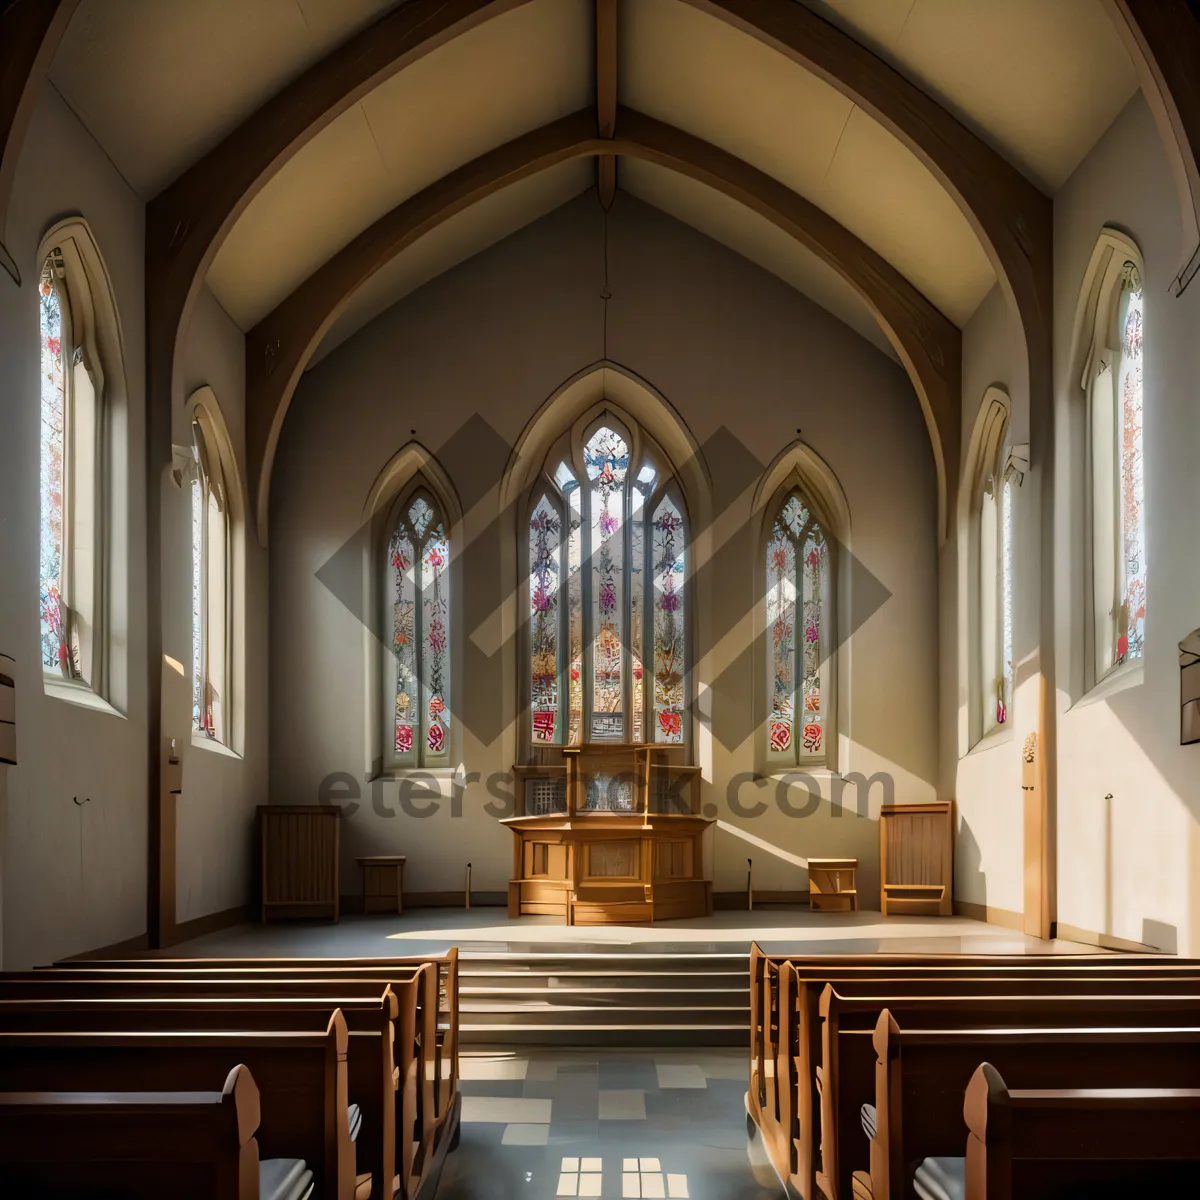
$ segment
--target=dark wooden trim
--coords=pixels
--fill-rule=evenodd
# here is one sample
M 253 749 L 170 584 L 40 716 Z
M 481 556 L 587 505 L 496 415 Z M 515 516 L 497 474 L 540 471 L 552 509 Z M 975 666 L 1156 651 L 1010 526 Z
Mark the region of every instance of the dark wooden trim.
M 465 165 L 392 210 L 334 256 L 247 334 L 247 454 L 260 538 L 265 544 L 271 471 L 280 429 L 300 375 L 323 335 L 359 286 L 405 247 L 455 213 L 504 186 L 565 160 L 595 155 L 602 140 L 595 135 L 594 113 L 583 110 L 521 137 Z M 713 187 L 764 216 L 828 262 L 856 289 L 892 341 L 913 382 L 929 428 L 938 481 L 939 507 L 944 506 L 959 455 L 961 332 L 892 266 L 822 210 L 771 177 L 707 142 L 632 110 L 620 108 L 613 146 L 615 153 L 655 162 Z
M 286 86 L 149 203 L 146 212 L 146 249 L 148 389 L 155 404 L 170 402 L 179 332 L 206 272 L 229 229 L 267 182 L 309 140 L 378 85 L 439 47 L 490 18 L 517 8 L 529 0 L 409 0 L 385 13 Z
M 1172 285 L 1177 295 L 1182 293 L 1200 268 L 1200 49 L 1200 12 L 1195 4 L 1178 0 L 1106 0 L 1106 6 L 1123 39 L 1137 69 L 1142 91 L 1154 115 L 1167 150 L 1180 195 L 1182 215 L 1182 261 Z
M 850 99 L 891 132 L 920 159 L 956 201 L 987 251 L 1000 283 L 1022 321 L 1028 357 L 1031 407 L 1035 413 L 1048 412 L 1052 401 L 1052 203 L 1038 188 L 957 118 L 888 63 L 804 5 L 786 0 L 685 0 L 693 6 L 722 19 L 805 67 Z M 947 535 L 959 470 L 957 457 L 947 464 L 949 494 L 941 514 L 942 537 Z
M 324 335 L 357 288 L 395 255 L 450 217 L 502 188 L 559 163 L 596 154 L 601 141 L 595 132 L 595 112 L 588 108 L 546 125 L 480 156 L 411 197 L 378 220 L 318 269 L 246 335 L 246 431 L 251 494 L 261 542 L 265 545 L 271 469 L 282 422 L 301 373 Z
M 80 0 L 12 0 L 8 5 L 0 4 L 0 262 L 20 287 L 20 269 L 5 245 L 7 212 L 23 140 L 49 65 Z
M 406 890 L 403 895 L 404 910 L 437 908 L 452 909 L 465 909 L 463 890 L 453 891 L 411 892 Z M 471 894 L 471 908 L 506 908 L 508 902 L 507 893 L 473 890 Z M 342 914 L 363 914 L 361 892 L 341 894 L 340 903 Z M 400 914 L 393 912 L 377 912 L 368 915 L 386 920 L 399 918 Z
M 225 236 L 257 193 L 304 144 L 376 86 L 445 43 L 490 18 L 518 7 L 529 0 L 409 0 L 355 35 L 284 88 L 148 204 L 146 210 L 146 377 L 147 579 L 157 579 L 161 571 L 161 485 L 171 462 L 171 415 L 176 396 L 175 363 L 180 336 L 204 276 Z M 156 798 L 160 785 L 162 620 L 160 589 L 150 588 L 147 611 L 148 715 L 148 795 Z M 165 844 L 153 799 L 150 818 L 148 922 L 152 943 L 167 944 L 172 929 L 161 913 L 163 857 L 174 852 Z
M 976 902 L 954 899 L 952 914 L 1018 931 L 1023 931 L 1024 917 L 1022 913 Z
M 174 945 L 237 925 L 249 922 L 252 918 L 252 908 L 248 903 L 187 920 L 175 926 L 171 943 Z
M 177 795 L 169 792 L 164 794 L 152 793 L 150 812 L 150 828 L 149 887 L 147 928 L 151 948 L 162 948 L 174 943 L 176 930 Z
M 615 135 L 618 105 L 618 67 L 617 0 L 596 0 L 596 93 L 598 134 L 601 138 L 610 139 Z M 601 154 L 597 161 L 597 188 L 601 206 L 607 211 L 615 199 L 617 167 L 615 155 Z

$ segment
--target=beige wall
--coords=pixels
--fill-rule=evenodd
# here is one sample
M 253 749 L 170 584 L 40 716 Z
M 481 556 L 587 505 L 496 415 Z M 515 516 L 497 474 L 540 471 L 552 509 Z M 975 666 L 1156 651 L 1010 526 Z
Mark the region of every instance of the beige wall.
M 139 935 L 146 929 L 146 846 L 147 834 L 144 463 L 143 207 L 55 91 L 46 87 L 35 112 L 18 167 L 5 240 L 25 280 L 19 290 L 5 274 L 0 279 L 0 649 L 17 659 L 18 767 L 0 767 L 7 791 L 3 860 L 4 924 L 3 963 L 12 969 Z M 127 402 L 118 431 L 130 468 L 119 484 L 116 519 L 132 551 L 123 578 L 114 581 L 121 596 L 117 652 L 124 658 L 129 686 L 119 715 L 86 709 L 43 695 L 38 625 L 39 405 L 38 246 L 50 225 L 75 214 L 88 221 L 112 280 L 123 338 Z M 73 797 L 92 801 L 76 807 Z
M 19 767 L 0 767 L 0 876 L 3 880 L 3 966 L 17 968 L 136 937 L 146 931 L 148 824 L 144 393 L 143 206 L 53 88 L 43 91 L 19 164 L 6 238 L 25 279 L 20 290 L 0 275 L 0 410 L 0 649 L 17 659 Z M 37 595 L 39 517 L 37 249 L 47 229 L 74 214 L 88 221 L 110 275 L 123 339 L 126 401 L 112 432 L 125 464 L 116 489 L 115 523 L 129 550 L 115 585 L 116 652 L 124 662 L 125 694 L 114 698 L 119 714 L 88 709 L 44 696 L 39 661 Z M 178 814 L 177 920 L 183 921 L 246 903 L 250 896 L 252 808 L 266 793 L 266 555 L 251 537 L 246 560 L 246 727 L 244 760 L 205 748 L 189 752 Z M 181 400 L 205 382 L 217 396 L 244 469 L 243 336 L 205 289 L 182 348 L 183 397 L 176 397 L 176 443 L 190 441 Z M 163 481 L 163 575 L 164 651 L 190 667 L 190 512 L 187 493 Z
M 357 618 L 315 576 L 359 528 L 371 483 L 410 437 L 437 451 L 477 412 L 511 445 L 542 404 L 566 381 L 604 356 L 600 213 L 589 193 L 422 288 L 376 320 L 304 377 L 283 430 L 271 501 L 271 797 L 274 802 L 312 802 L 331 772 L 348 772 L 364 796 L 342 833 L 348 873 L 355 853 L 407 853 L 407 887 L 419 892 L 461 887 L 465 862 L 473 861 L 476 889 L 501 891 L 511 871 L 510 835 L 481 809 L 489 798 L 482 783 L 467 787 L 461 821 L 442 811 L 421 819 L 398 813 L 396 780 L 377 784 L 382 817 L 369 799 L 364 634 Z M 896 364 L 782 282 L 657 211 L 621 193 L 612 214 L 607 358 L 658 390 L 701 446 L 727 425 L 763 467 L 801 436 L 831 467 L 848 499 L 853 555 L 892 595 L 853 638 L 843 770 L 891 773 L 897 801 L 933 798 L 937 756 L 935 491 L 930 446 L 913 390 Z M 822 798 L 815 815 L 801 821 L 779 812 L 771 789 L 741 788 L 742 804 L 768 798 L 767 815 L 738 817 L 726 802 L 730 778 L 754 768 L 753 737 L 731 748 L 700 738 L 706 802 L 716 806 L 715 883 L 719 891 L 744 887 L 746 857 L 753 857 L 758 888 L 802 888 L 807 876 L 788 856 L 857 853 L 864 864 L 859 886 L 869 903 L 877 893 L 877 824 L 855 816 L 855 787 L 846 790 L 847 814 L 831 808 L 829 775 L 818 777 Z M 731 504 L 735 537 L 697 586 L 718 629 L 752 613 L 758 554 L 747 495 Z M 467 771 L 509 770 L 513 742 L 494 718 L 513 707 L 515 654 L 509 652 L 503 679 L 476 672 L 466 682 L 466 725 L 488 736 L 466 738 L 457 753 Z M 481 533 L 486 551 L 468 584 L 466 627 L 504 602 L 499 563 L 515 544 L 514 519 Z M 720 694 L 708 697 L 714 728 L 751 703 L 757 661 L 744 660 L 725 676 Z M 447 466 L 468 509 L 476 482 L 470 467 Z M 803 788 L 792 788 L 792 805 L 805 801 Z
M 242 551 L 234 569 L 243 571 L 245 618 L 234 626 L 234 703 L 242 712 L 234 755 L 199 737 L 190 743 L 184 764 L 183 792 L 177 807 L 177 921 L 181 923 L 248 903 L 252 890 L 255 805 L 267 802 L 267 559 L 250 522 L 234 545 Z M 246 495 L 244 372 L 244 337 L 207 288 L 202 289 L 184 342 L 181 363 L 181 393 L 174 410 L 173 442 L 190 447 L 191 435 L 183 400 L 207 384 L 215 396 L 238 462 L 243 510 L 252 508 Z M 190 491 L 164 485 L 163 538 L 164 652 L 191 666 L 191 518 Z
M 1183 952 L 1200 953 L 1200 924 L 1195 920 L 1200 884 L 1196 855 L 1199 808 L 1198 747 L 1180 747 L 1177 642 L 1200 623 L 1200 528 L 1196 465 L 1200 436 L 1194 385 L 1200 365 L 1200 290 L 1195 283 L 1178 299 L 1168 290 L 1181 258 L 1177 192 L 1152 117 L 1139 94 L 1061 190 L 1055 205 L 1055 304 L 1057 619 L 1059 738 L 1058 787 L 1058 916 L 1061 923 Z M 1122 229 L 1138 244 L 1145 258 L 1144 438 L 1148 584 L 1145 662 L 1120 691 L 1082 695 L 1083 627 L 1081 424 L 1084 400 L 1073 363 L 1072 326 L 1083 276 L 1099 233 L 1106 223 Z

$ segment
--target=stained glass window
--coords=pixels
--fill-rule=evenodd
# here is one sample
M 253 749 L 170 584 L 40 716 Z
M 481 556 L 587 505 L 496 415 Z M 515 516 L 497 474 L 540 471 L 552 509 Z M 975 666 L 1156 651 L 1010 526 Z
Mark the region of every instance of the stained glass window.
M 220 448 L 212 431 L 212 418 L 198 412 L 193 431 L 197 459 L 191 485 L 192 531 L 193 731 L 227 745 L 230 665 L 229 621 L 230 609 L 229 583 L 231 578 L 229 516 Z
M 1143 656 L 1146 606 L 1146 551 L 1143 509 L 1144 494 L 1142 420 L 1143 405 L 1142 368 L 1143 338 L 1143 310 L 1141 280 L 1131 265 L 1127 270 L 1122 291 L 1120 356 L 1117 379 L 1117 430 L 1119 454 L 1119 486 L 1118 561 L 1120 598 L 1118 608 L 1117 634 L 1113 658 L 1114 664 Z
M 590 741 L 683 743 L 686 727 L 685 516 L 671 479 L 635 448 L 639 437 L 603 420 L 543 477 L 543 488 L 536 490 L 528 526 L 531 737 L 534 745 L 573 744 Z
M 42 668 L 77 679 L 81 673 L 70 643 L 68 611 L 64 597 L 64 571 L 66 552 L 67 377 L 66 379 L 62 297 L 52 256 L 45 261 L 40 281 L 41 351 L 40 597 Z
M 560 551 L 562 524 L 559 514 L 549 495 L 544 494 L 537 503 L 530 520 L 530 608 L 532 659 L 532 724 L 534 741 L 554 743 L 561 738 L 559 682 L 560 674 L 559 636 L 560 582 L 561 558 Z
M 791 761 L 823 757 L 826 714 L 823 686 L 823 662 L 827 645 L 826 616 L 828 549 L 825 535 L 803 498 L 795 491 L 783 500 L 772 526 L 766 554 L 767 589 L 766 614 L 769 693 L 768 754 Z
M 684 568 L 684 521 L 671 496 L 665 496 L 654 512 L 652 554 L 653 576 L 654 740 L 661 743 L 678 743 L 683 741 L 683 728 L 685 657 Z
M 391 583 L 392 633 L 395 681 L 391 750 L 396 766 L 435 765 L 449 760 L 451 720 L 449 706 L 450 634 L 449 586 L 450 545 L 445 520 L 433 496 L 422 489 L 411 495 L 402 507 L 387 550 Z
M 616 431 L 604 425 L 594 433 L 585 446 L 584 457 L 590 488 L 591 513 L 590 544 L 592 603 L 592 711 L 590 741 L 625 741 L 626 733 L 622 670 L 624 656 L 625 596 L 625 551 L 623 531 L 625 520 L 626 476 L 629 463 L 628 445 Z

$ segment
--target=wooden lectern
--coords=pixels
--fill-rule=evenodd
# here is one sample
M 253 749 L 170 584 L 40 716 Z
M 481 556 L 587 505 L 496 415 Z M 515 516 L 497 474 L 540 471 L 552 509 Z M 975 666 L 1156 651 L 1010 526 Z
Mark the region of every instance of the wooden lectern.
M 503 821 L 514 833 L 514 867 L 509 886 L 509 917 L 533 914 L 561 916 L 567 925 L 648 924 L 655 920 L 704 916 L 712 913 L 711 885 L 704 868 L 704 835 L 715 822 L 699 815 L 699 768 L 673 763 L 666 745 L 604 743 L 562 748 L 562 763 L 517 766 L 519 815 Z

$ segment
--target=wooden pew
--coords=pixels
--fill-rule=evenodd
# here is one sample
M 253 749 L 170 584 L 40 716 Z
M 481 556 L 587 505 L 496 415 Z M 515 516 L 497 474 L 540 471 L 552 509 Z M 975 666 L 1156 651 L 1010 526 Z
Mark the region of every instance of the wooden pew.
M 0 997 L 47 997 L 87 987 L 90 995 L 119 998 L 141 996 L 304 996 L 324 993 L 375 996 L 390 982 L 398 992 L 416 975 L 417 1011 L 402 1005 L 397 1035 L 401 1101 L 397 1108 L 397 1166 L 405 1196 L 414 1195 L 431 1180 L 435 1182 L 447 1153 L 456 1145 L 461 1106 L 457 1092 L 457 992 L 456 955 L 445 960 L 382 960 L 383 966 L 356 966 L 366 960 L 223 960 L 226 965 L 194 967 L 195 960 L 179 960 L 188 965 L 159 967 L 154 959 L 132 960 L 118 967 L 98 968 L 82 962 L 69 969 L 48 968 L 0 976 Z M 341 978 L 346 963 L 365 978 Z M 447 962 L 451 970 L 449 986 L 444 981 Z
M 885 1009 L 874 1032 L 876 1133 L 870 1147 L 870 1172 L 854 1172 L 852 1190 L 855 1200 L 902 1200 L 911 1193 L 911 1177 L 918 1164 L 927 1157 L 960 1158 L 967 1133 L 961 1122 L 963 1097 L 980 1061 L 987 1061 L 1021 1087 L 1186 1087 L 1200 1079 L 1200 1027 L 1187 1029 L 1112 1028 L 903 1030 L 892 1013 Z
M 259 1200 L 259 1154 L 254 1135 L 260 1120 L 259 1094 L 249 1070 L 242 1064 L 231 1069 L 220 1091 L 175 1091 L 87 1093 L 42 1091 L 0 1093 L 0 1187 L 7 1196 L 62 1197 L 116 1195 L 129 1200 L 157 1200 L 167 1194 L 175 1200 Z
M 213 1063 L 244 1063 L 250 1070 L 262 1096 L 258 1139 L 261 1158 L 303 1158 L 313 1172 L 324 1200 L 365 1200 L 371 1193 L 371 1175 L 357 1176 L 349 1126 L 346 1058 L 348 1035 L 342 1012 L 336 1010 L 312 1031 L 82 1032 L 0 1033 L 0 1090 L 11 1092 L 71 1091 L 75 1092 L 160 1091 L 168 1086 L 186 1090 L 211 1090 L 228 1069 Z
M 373 1180 L 395 1180 L 399 1163 L 406 1189 L 410 1187 L 413 1158 L 413 1107 L 410 1100 L 407 1122 L 397 1117 L 397 1079 L 411 1075 L 415 1040 L 396 1035 L 396 1024 L 403 1004 L 412 1007 L 413 997 L 398 997 L 389 985 L 380 996 L 353 997 L 332 995 L 320 998 L 205 997 L 177 998 L 88 997 L 14 1000 L 0 998 L 0 1032 L 68 1032 L 85 1027 L 93 1032 L 233 1030 L 257 1031 L 312 1030 L 314 1022 L 339 1008 L 348 1025 L 347 1088 L 349 1102 L 360 1107 L 362 1128 L 355 1142 L 356 1163 L 370 1169 Z M 90 986 L 83 982 L 72 990 L 86 992 Z M 398 1063 L 393 1048 L 400 1049 Z
M 869 1169 L 869 1148 L 859 1132 L 861 1103 L 874 1101 L 874 1028 L 886 1007 L 904 1027 L 934 1029 L 985 1027 L 1030 1028 L 1108 1027 L 1115 1025 L 1186 1028 L 1200 1026 L 1200 984 L 1184 994 L 1144 995 L 1136 991 L 1108 994 L 1018 995 L 844 996 L 831 984 L 822 992 L 821 1143 L 817 1184 L 830 1200 L 850 1196 L 853 1171 Z
M 458 1049 L 459 993 L 458 950 L 452 947 L 441 957 L 349 958 L 253 958 L 243 957 L 170 959 L 152 956 L 130 959 L 71 959 L 40 969 L 39 973 L 67 972 L 108 977 L 111 973 L 138 974 L 168 972 L 199 976 L 229 977 L 231 972 L 250 978 L 282 973 L 294 978 L 309 975 L 388 979 L 390 970 L 433 963 L 437 971 L 433 1007 L 437 1015 L 433 1075 L 437 1120 L 437 1139 L 455 1143 L 458 1129 Z
M 1200 1088 L 1137 1088 L 1009 1090 L 995 1067 L 985 1062 L 978 1067 L 966 1090 L 963 1111 L 969 1133 L 966 1142 L 966 1200 L 1055 1200 L 1077 1196 L 1097 1200 L 1121 1197 L 1181 1197 L 1200 1195 Z
M 826 983 L 862 981 L 922 981 L 936 988 L 943 980 L 996 978 L 1039 982 L 1049 978 L 1084 979 L 1099 970 L 1110 976 L 1128 975 L 1136 981 L 1152 971 L 1156 978 L 1200 978 L 1200 962 L 1170 956 L 1099 954 L 1069 955 L 922 955 L 880 954 L 856 956 L 794 956 L 765 954 L 757 944 L 752 944 L 750 968 L 751 1002 L 751 1054 L 748 1105 L 777 1173 L 805 1196 L 814 1195 L 818 1148 L 821 1140 L 817 1069 L 821 1056 L 820 995 Z

